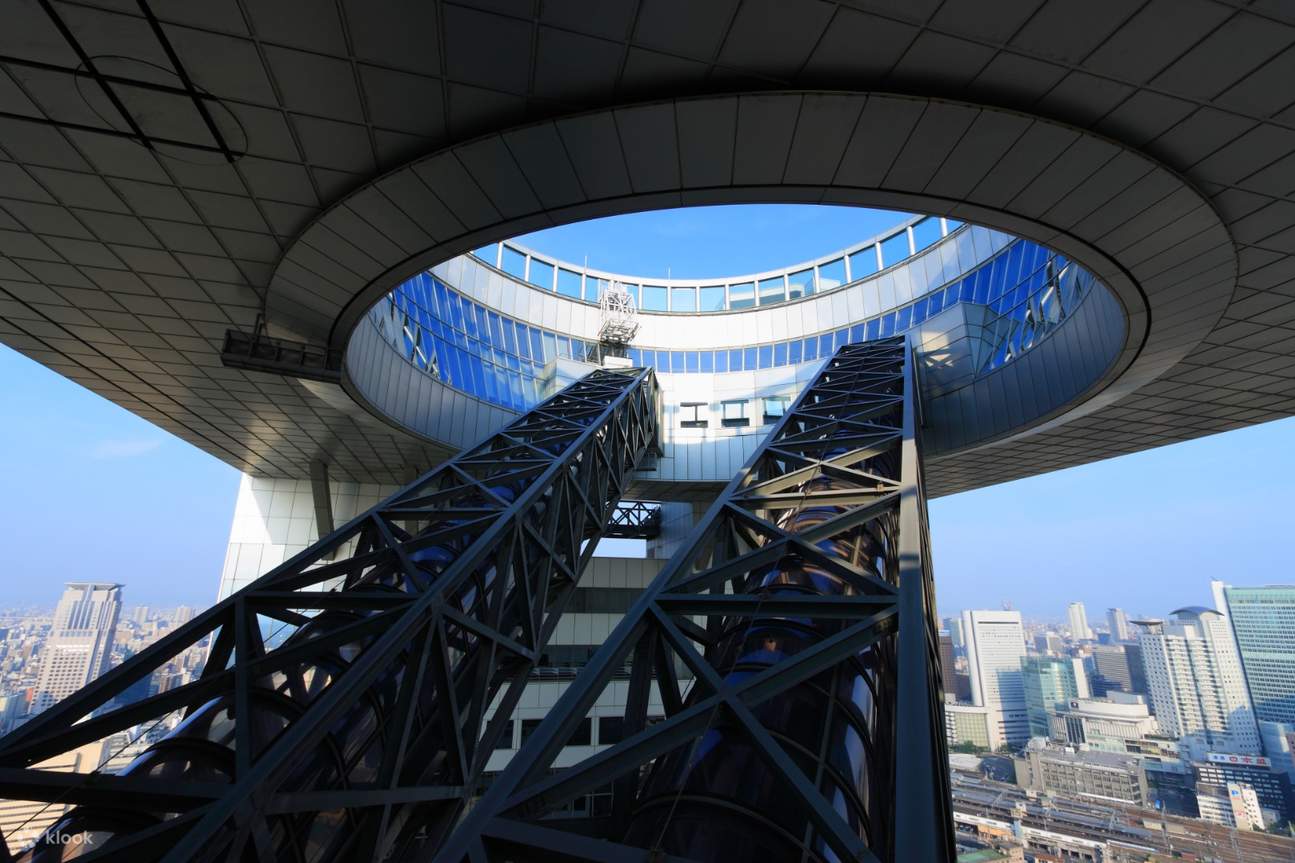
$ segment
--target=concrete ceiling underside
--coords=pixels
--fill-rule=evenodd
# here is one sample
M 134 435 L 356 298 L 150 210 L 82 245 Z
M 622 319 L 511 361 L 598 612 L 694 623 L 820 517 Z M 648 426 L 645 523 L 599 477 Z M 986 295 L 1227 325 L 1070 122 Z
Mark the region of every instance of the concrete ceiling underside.
M 1122 290 L 1136 326 L 1118 370 L 1085 408 L 1033 434 L 939 461 L 929 473 L 932 494 L 948 493 L 1295 414 L 1295 11 L 1277 2 L 1039 0 L 876 3 L 808 0 L 445 2 L 235 0 L 190 4 L 8 0 L 0 49 L 0 340 L 246 472 L 306 477 L 310 460 L 324 458 L 338 479 L 399 481 L 440 454 L 297 380 L 222 367 L 219 355 L 226 328 L 250 329 L 264 311 L 273 330 L 339 343 L 367 301 L 399 275 L 485 240 L 574 219 L 648 207 L 744 200 L 800 200 L 914 207 L 990 224 L 1067 249 Z

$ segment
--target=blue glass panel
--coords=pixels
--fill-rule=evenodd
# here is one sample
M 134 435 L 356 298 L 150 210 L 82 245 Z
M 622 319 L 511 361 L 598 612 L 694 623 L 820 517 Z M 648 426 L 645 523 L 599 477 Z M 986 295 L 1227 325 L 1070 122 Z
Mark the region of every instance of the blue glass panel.
M 947 230 L 950 234 L 955 230 L 963 225 L 964 223 L 960 221 L 946 218 L 946 224 Z
M 546 331 L 543 331 L 542 335 L 544 346 L 543 359 L 545 363 L 549 362 L 558 356 L 556 340 L 554 334 Z
M 729 352 L 724 350 L 718 350 L 714 352 L 715 372 L 720 373 L 729 371 Z
M 680 312 L 697 312 L 697 293 L 694 287 L 677 287 L 670 289 L 671 311 Z
M 688 351 L 685 357 L 685 371 L 691 373 L 696 373 L 700 371 L 700 361 L 698 351 Z
M 928 298 L 922 298 L 913 304 L 912 311 L 912 322 L 915 324 L 926 320 L 927 315 L 928 303 Z
M 559 335 L 556 339 L 557 347 L 557 357 L 564 359 L 571 359 L 570 344 L 568 337 Z
M 552 291 L 554 283 L 554 266 L 550 263 L 531 257 L 528 281 L 535 286 L 547 291 Z
M 841 328 L 834 333 L 834 348 L 837 349 L 848 343 L 848 339 L 849 333 L 848 328 Z
M 788 360 L 789 364 L 796 364 L 802 362 L 802 343 L 799 339 L 789 343 L 789 351 Z
M 909 249 L 907 231 L 902 231 L 881 241 L 882 263 L 883 267 L 891 267 L 909 257 Z
M 515 353 L 526 359 L 530 359 L 530 347 L 527 328 L 521 323 L 514 322 L 515 330 L 515 336 L 514 343 L 516 347 Z
M 483 372 L 482 365 L 479 358 L 468 356 L 468 363 L 471 375 L 471 382 L 470 392 L 474 395 L 483 396 L 485 392 L 485 384 L 483 378 Z
M 584 299 L 589 302 L 599 303 L 601 289 L 602 291 L 605 287 L 607 282 L 592 276 L 586 275 L 584 285 Z M 637 291 L 634 291 L 635 297 L 637 304 Z
M 773 366 L 784 366 L 788 364 L 788 346 L 786 342 L 780 342 L 774 345 L 774 353 Z
M 894 334 L 895 330 L 895 314 L 892 312 L 883 316 L 881 320 L 881 332 L 880 334 L 882 338 L 888 337 Z
M 714 353 L 710 351 L 702 351 L 700 354 L 700 369 L 701 373 L 710 373 L 714 371 Z
M 772 367 L 772 346 L 766 344 L 758 347 L 758 369 L 766 369 Z
M 541 365 L 545 362 L 543 345 L 540 331 L 534 328 L 529 328 L 530 354 L 530 359 L 534 362 Z
M 993 271 L 991 267 L 983 267 L 975 274 L 975 285 L 974 302 L 980 304 L 987 304 L 992 284 L 992 279 Z
M 817 291 L 821 292 L 833 289 L 845 283 L 845 260 L 841 258 L 818 266 Z
M 742 309 L 755 307 L 755 290 L 754 283 L 747 283 L 733 284 L 729 286 L 729 309 Z
M 920 251 L 928 247 L 940 239 L 941 234 L 939 217 L 927 217 L 913 226 L 913 239 L 915 250 Z
M 831 333 L 826 333 L 819 336 L 818 352 L 820 357 L 826 359 L 834 352 L 833 341 L 833 337 Z
M 497 260 L 497 256 L 498 244 L 492 244 L 475 249 L 473 253 L 477 258 L 490 265 L 494 266 Z
M 1019 281 L 1020 275 L 1021 262 L 1024 254 L 1024 250 L 1021 243 L 1016 243 L 1011 249 L 1008 254 L 1007 270 L 1004 277 L 1006 286 L 1010 287 L 1015 285 Z
M 470 310 L 465 316 L 463 306 L 463 302 L 457 293 L 451 292 L 449 295 L 449 303 L 451 311 L 451 321 L 454 327 L 463 332 L 471 334 L 475 334 L 475 319 L 472 319 Z M 471 327 L 467 323 L 471 318 Z
M 627 356 L 633 366 L 638 367 L 642 366 L 642 353 L 639 348 L 627 348 Z
M 849 256 L 851 280 L 858 280 L 878 271 L 876 252 L 876 245 L 870 245 Z
M 646 311 L 659 312 L 667 311 L 667 291 L 664 286 L 644 285 L 642 292 L 642 303 L 641 308 Z
M 502 333 L 503 337 L 502 344 L 503 349 L 514 356 L 518 353 L 516 335 L 513 322 L 508 319 L 502 319 Z
M 814 276 L 812 268 L 789 274 L 788 281 L 788 299 L 796 299 L 814 293 Z
M 742 353 L 743 357 L 743 364 L 744 370 L 751 371 L 757 369 L 757 350 L 753 347 L 743 349 Z
M 684 373 L 684 365 L 683 352 L 679 351 L 672 351 L 670 354 L 670 370 L 674 373 Z
M 729 371 L 735 372 L 744 370 L 743 358 L 744 353 L 741 349 L 733 349 L 728 351 L 728 361 Z
M 803 356 L 805 361 L 812 361 L 818 359 L 818 342 L 817 337 L 810 337 L 804 340 L 803 345 Z
M 859 343 L 864 341 L 864 324 L 860 323 L 852 326 L 850 329 L 850 343 Z
M 724 286 L 706 286 L 699 289 L 699 301 L 698 310 L 703 312 L 710 311 L 720 311 L 724 309 Z
M 866 325 L 866 339 L 871 341 L 879 338 L 880 330 L 880 318 L 875 318 L 868 321 Z
M 945 297 L 945 291 L 937 291 L 929 296 L 929 300 L 928 315 L 933 316 L 942 310 Z
M 559 294 L 576 299 L 580 299 L 582 290 L 581 275 L 575 272 L 564 269 L 559 269 L 557 279 L 557 290 Z
M 669 372 L 671 367 L 669 352 L 660 350 L 656 352 L 657 356 L 657 368 L 663 372 Z
M 476 332 L 478 338 L 484 340 L 489 340 L 489 326 L 487 312 L 482 306 L 474 304 L 470 304 L 471 311 L 475 319 L 477 329 Z
M 912 316 L 913 306 L 905 306 L 897 311 L 895 327 L 897 332 L 902 332 L 907 330 L 910 326 L 912 322 Z
M 501 269 L 520 280 L 525 278 L 525 255 L 518 251 L 504 244 L 502 254 Z
M 775 278 L 763 279 L 759 283 L 759 305 L 767 305 L 781 303 L 786 301 L 786 289 L 783 277 L 779 276 Z
M 488 314 L 489 326 L 488 339 L 493 346 L 497 348 L 502 348 L 505 344 L 502 331 L 502 323 L 499 315 L 491 310 Z

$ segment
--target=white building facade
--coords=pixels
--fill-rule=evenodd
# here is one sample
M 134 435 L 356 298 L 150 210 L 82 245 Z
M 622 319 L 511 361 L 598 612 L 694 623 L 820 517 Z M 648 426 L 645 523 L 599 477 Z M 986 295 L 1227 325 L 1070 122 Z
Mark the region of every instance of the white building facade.
M 1026 655 L 1023 624 L 1018 611 L 967 610 L 963 614 L 963 631 L 969 668 L 973 703 L 987 709 L 992 738 L 1012 746 L 1022 745 L 1029 737 L 1028 714 L 1020 662 Z
M 1176 610 L 1171 621 L 1141 621 L 1140 641 L 1151 700 L 1163 733 L 1179 738 L 1184 751 L 1196 758 L 1209 751 L 1256 755 L 1260 750 L 1259 735 L 1239 659 L 1226 618 L 1213 609 L 1195 607 Z
M 110 583 L 75 583 L 67 584 L 55 612 L 51 633 L 43 652 L 41 668 L 31 709 L 32 713 L 40 712 L 86 685 L 107 670 L 121 608 L 121 585 Z
M 1071 602 L 1068 606 L 1067 612 L 1071 636 L 1073 640 L 1091 640 L 1093 635 L 1087 620 L 1086 610 L 1082 602 Z

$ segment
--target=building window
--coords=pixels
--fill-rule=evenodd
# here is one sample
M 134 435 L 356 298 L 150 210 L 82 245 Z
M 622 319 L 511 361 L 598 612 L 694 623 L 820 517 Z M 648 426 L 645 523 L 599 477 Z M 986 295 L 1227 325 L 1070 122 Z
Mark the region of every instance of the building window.
M 681 403 L 679 407 L 680 415 L 680 427 L 685 428 L 708 428 L 708 420 L 705 415 L 706 403 Z
M 755 285 L 751 282 L 733 284 L 729 286 L 729 308 L 734 310 L 739 309 L 751 308 L 755 306 Z
M 790 402 L 790 396 L 764 397 L 763 402 L 764 424 L 770 424 L 775 423 L 781 419 L 785 414 Z
M 668 310 L 668 297 L 667 290 L 664 286 L 644 285 L 642 289 L 642 303 L 640 307 L 643 311 L 664 312 Z
M 729 428 L 740 427 L 745 427 L 749 426 L 749 420 L 746 416 L 746 400 L 734 400 L 722 402 L 722 425 Z

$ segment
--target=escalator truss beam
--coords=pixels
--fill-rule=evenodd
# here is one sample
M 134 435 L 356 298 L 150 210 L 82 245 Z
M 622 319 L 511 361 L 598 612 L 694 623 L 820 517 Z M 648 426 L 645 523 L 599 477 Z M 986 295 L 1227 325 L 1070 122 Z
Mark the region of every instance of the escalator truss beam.
M 486 764 L 638 462 L 657 448 L 658 389 L 651 369 L 598 369 L 430 472 L 0 740 L 0 797 L 73 804 L 51 831 L 96 833 L 90 856 L 97 860 L 380 860 L 405 832 L 419 833 L 455 822 L 478 788 Z M 118 776 L 55 773 L 32 766 L 74 748 L 178 714 L 184 721 Z M 204 639 L 211 645 L 206 668 L 193 682 L 121 707 L 116 698 Z M 58 859 L 49 843 L 19 855 L 19 859 Z M 500 720 L 485 721 L 493 706 Z
M 912 861 L 952 860 L 954 849 L 932 578 L 918 444 L 919 421 L 912 352 L 902 337 L 840 348 L 700 520 L 681 547 L 450 836 L 422 858 L 444 863 L 605 859 L 718 859 Z M 608 716 L 607 703 L 619 704 L 620 741 L 572 764 L 569 744 L 587 715 Z M 861 729 L 865 766 L 856 782 L 843 781 L 830 739 L 842 723 Z M 714 841 L 719 822 L 732 817 L 785 843 L 786 855 L 772 844 L 755 851 Z M 564 817 L 573 801 L 611 790 L 611 803 L 587 819 Z M 724 784 L 725 777 L 768 778 L 773 798 Z M 627 662 L 632 670 L 626 691 L 608 692 Z M 678 817 L 692 817 L 689 827 L 676 835 L 666 831 Z

